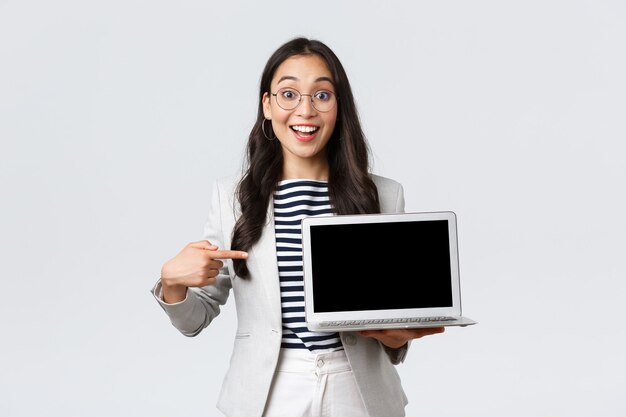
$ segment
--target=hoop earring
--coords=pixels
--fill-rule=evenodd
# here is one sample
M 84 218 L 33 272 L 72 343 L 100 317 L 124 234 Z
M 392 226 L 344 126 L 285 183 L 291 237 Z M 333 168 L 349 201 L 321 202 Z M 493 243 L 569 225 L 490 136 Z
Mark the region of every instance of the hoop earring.
M 271 124 L 271 119 L 264 119 L 262 123 L 262 132 L 265 137 L 268 141 L 272 141 L 276 139 L 276 136 L 270 137 L 266 134 L 265 127 L 265 123 L 266 121 L 270 121 L 270 126 Z M 272 131 L 273 133 L 273 128 Z

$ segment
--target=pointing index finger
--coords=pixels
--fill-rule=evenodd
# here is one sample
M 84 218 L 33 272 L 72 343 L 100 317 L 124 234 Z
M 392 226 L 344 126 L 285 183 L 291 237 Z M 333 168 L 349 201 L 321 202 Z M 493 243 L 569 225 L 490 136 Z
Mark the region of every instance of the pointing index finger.
M 248 253 L 243 251 L 229 250 L 213 250 L 209 252 L 209 256 L 213 259 L 245 259 L 248 257 Z

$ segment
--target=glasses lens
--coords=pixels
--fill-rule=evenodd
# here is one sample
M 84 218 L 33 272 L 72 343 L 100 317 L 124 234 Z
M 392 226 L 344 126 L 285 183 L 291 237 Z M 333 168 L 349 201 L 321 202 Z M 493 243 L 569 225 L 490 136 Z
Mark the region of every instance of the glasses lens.
M 325 112 L 329 111 L 334 107 L 336 103 L 336 99 L 334 94 L 329 91 L 322 90 L 315 92 L 312 96 L 313 104 L 316 109 L 321 112 Z
M 295 109 L 298 105 L 300 101 L 300 94 L 297 90 L 286 88 L 284 88 L 279 90 L 276 94 L 277 103 L 278 103 L 280 107 L 286 110 L 290 110 Z

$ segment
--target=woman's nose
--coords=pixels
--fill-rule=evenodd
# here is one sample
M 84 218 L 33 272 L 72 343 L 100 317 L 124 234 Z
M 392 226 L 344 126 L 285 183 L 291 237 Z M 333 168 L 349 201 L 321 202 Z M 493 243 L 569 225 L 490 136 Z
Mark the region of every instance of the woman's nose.
M 309 95 L 302 95 L 301 98 L 300 102 L 297 108 L 297 111 L 298 115 L 308 116 L 313 115 L 316 113 L 316 109 L 313 105 L 312 97 Z

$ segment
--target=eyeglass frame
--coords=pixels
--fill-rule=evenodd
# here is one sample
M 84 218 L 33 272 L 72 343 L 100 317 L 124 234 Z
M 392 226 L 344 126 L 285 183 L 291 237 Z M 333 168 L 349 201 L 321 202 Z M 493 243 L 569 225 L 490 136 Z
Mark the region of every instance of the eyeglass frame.
M 302 102 L 302 98 L 305 96 L 309 96 L 311 101 L 311 105 L 315 108 L 315 110 L 319 112 L 326 113 L 332 110 L 337 104 L 339 98 L 335 92 L 323 89 L 316 91 L 312 94 L 303 94 L 298 90 L 294 88 L 290 87 L 283 87 L 274 93 L 270 91 L 270 94 L 276 98 L 276 102 L 278 106 L 282 109 L 286 111 L 292 111 L 298 108 L 298 107 Z M 283 90 L 292 90 L 298 93 L 299 97 L 298 103 L 291 109 L 286 109 L 280 105 L 279 100 L 278 102 L 277 94 Z M 315 105 L 314 94 L 321 91 L 329 93 L 335 97 L 335 104 L 330 109 L 323 111 L 318 109 Z

